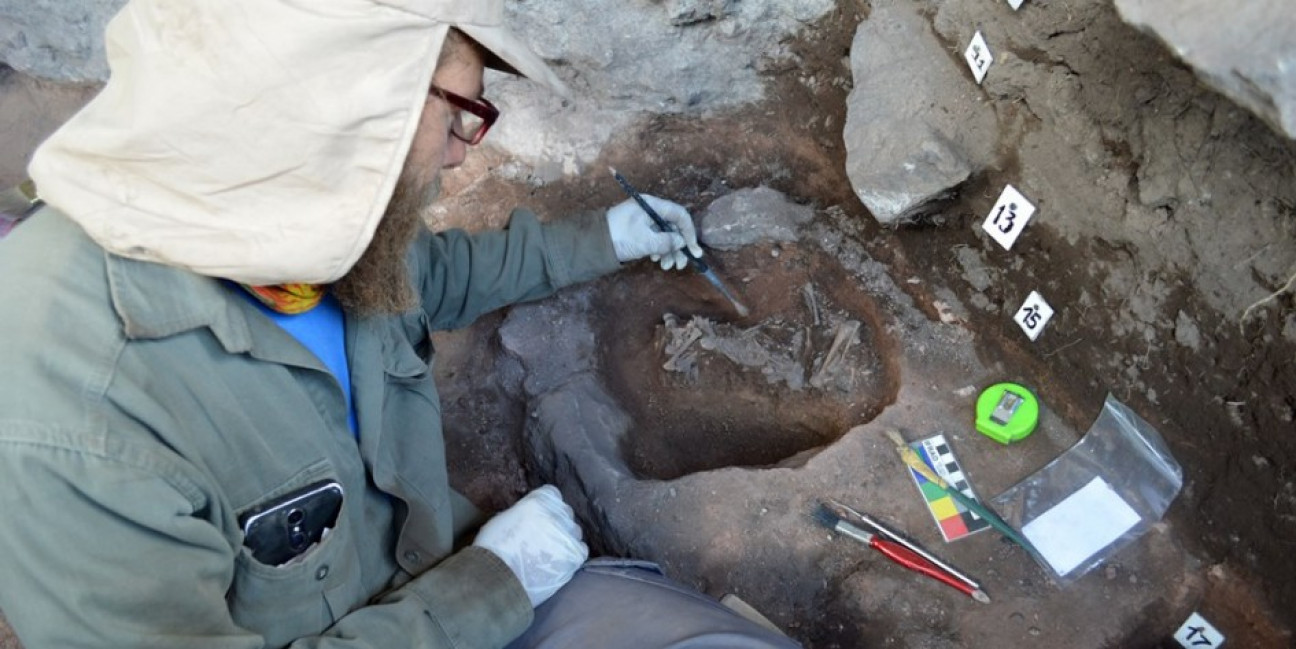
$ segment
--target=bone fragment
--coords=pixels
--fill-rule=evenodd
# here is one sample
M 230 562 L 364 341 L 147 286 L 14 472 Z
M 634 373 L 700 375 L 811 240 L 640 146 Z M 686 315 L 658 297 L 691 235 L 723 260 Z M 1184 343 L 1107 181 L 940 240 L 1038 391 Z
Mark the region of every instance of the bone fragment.
M 821 325 L 821 321 L 820 312 L 816 297 L 815 290 L 812 283 L 807 283 L 803 286 L 802 291 L 807 307 L 811 314 L 813 319 L 813 325 L 817 326 Z
M 836 329 L 833 342 L 828 350 L 820 367 L 811 378 L 809 382 L 812 387 L 821 388 L 825 385 L 837 366 L 843 361 L 855 339 L 860 326 L 860 322 L 853 320 L 848 320 L 839 324 Z

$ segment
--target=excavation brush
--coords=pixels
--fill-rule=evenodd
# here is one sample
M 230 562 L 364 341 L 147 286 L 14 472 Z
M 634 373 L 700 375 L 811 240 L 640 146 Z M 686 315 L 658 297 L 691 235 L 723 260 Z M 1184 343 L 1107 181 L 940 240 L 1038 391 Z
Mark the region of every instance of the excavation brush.
M 733 306 L 740 317 L 747 317 L 750 311 L 735 298 L 731 292 L 703 259 L 700 255 L 695 255 L 687 245 L 684 250 L 690 261 L 690 265 L 710 282 Z M 656 212 L 616 169 L 609 167 L 609 170 L 625 192 L 652 218 L 660 231 L 668 233 L 678 233 L 677 229 Z
M 843 516 L 844 510 L 859 517 L 858 513 L 833 501 L 829 503 L 821 503 L 814 513 L 816 520 L 825 527 L 854 540 L 881 553 L 893 562 L 907 569 L 926 576 L 945 584 L 984 604 L 989 604 L 991 600 L 978 583 L 922 550 L 872 519 L 867 519 L 874 532 L 868 531 L 857 526 Z

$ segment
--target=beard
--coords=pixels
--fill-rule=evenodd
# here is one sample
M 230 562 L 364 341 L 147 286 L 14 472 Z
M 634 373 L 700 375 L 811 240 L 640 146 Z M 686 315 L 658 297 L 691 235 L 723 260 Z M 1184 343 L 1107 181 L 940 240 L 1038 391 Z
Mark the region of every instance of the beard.
M 412 243 L 426 226 L 421 212 L 436 199 L 440 192 L 439 173 L 426 182 L 414 175 L 405 173 L 398 181 L 391 200 L 377 227 L 369 245 L 356 263 L 345 275 L 332 285 L 331 290 L 346 311 L 363 317 L 399 315 L 410 311 L 419 306 L 419 297 L 413 287 L 406 259 Z

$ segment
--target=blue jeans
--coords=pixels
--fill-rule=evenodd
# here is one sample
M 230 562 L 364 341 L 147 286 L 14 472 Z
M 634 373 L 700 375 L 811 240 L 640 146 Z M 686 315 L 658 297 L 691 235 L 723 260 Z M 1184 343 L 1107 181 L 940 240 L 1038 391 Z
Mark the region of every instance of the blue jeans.
M 707 596 L 666 578 L 654 563 L 620 559 L 594 559 L 585 564 L 567 585 L 536 609 L 534 621 L 525 633 L 509 645 L 508 649 L 794 649 L 800 646 L 790 639 L 744 618 Z

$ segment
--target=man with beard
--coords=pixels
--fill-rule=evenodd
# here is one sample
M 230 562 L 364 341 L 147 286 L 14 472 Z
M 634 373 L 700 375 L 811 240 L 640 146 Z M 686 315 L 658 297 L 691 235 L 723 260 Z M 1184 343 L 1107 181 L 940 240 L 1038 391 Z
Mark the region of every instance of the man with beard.
M 561 89 L 552 71 L 502 28 L 502 3 L 466 0 L 131 0 L 108 27 L 111 77 L 100 95 L 39 148 L 29 169 L 47 205 L 0 243 L 0 300 L 8 308 L 0 327 L 0 476 L 0 607 L 28 647 L 211 647 L 790 646 L 790 642 L 665 579 L 648 565 L 586 562 L 580 529 L 555 487 L 540 487 L 482 525 L 478 511 L 448 486 L 429 331 L 464 326 L 489 309 L 540 297 L 643 257 L 658 257 L 667 270 L 684 266 L 683 248 L 697 246 L 688 211 L 672 202 L 646 197 L 683 235 L 658 233 L 642 210 L 628 200 L 597 217 L 540 224 L 534 214 L 516 210 L 505 232 L 427 232 L 418 213 L 437 194 L 439 171 L 459 164 L 498 115 L 482 94 L 482 70 L 489 63 Z

